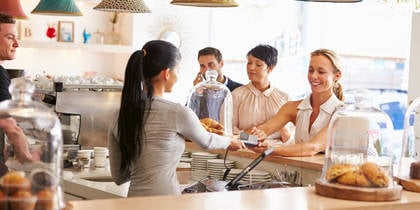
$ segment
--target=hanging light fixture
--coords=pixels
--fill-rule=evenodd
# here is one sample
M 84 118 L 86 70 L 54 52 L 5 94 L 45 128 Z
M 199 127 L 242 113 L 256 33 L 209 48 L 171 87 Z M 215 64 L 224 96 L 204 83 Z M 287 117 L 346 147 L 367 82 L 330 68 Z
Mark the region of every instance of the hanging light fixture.
M 28 18 L 26 14 L 24 12 L 21 5 L 20 0 L 0 0 L 0 13 L 7 14 L 14 17 L 14 18 L 21 19 L 26 19 Z
M 102 0 L 99 4 L 94 7 L 93 9 L 102 11 L 111 12 L 119 12 L 138 13 L 150 13 L 151 11 L 143 1 L 144 0 Z
M 338 3 L 354 3 L 362 1 L 363 0 L 298 0 L 296 1 L 301 1 L 316 2 L 323 2 Z
M 41 0 L 35 8 L 31 13 L 34 14 L 48 15 L 69 16 L 82 16 L 82 14 L 73 0 Z
M 170 3 L 176 5 L 188 6 L 205 7 L 236 7 L 239 5 L 233 0 L 174 0 Z

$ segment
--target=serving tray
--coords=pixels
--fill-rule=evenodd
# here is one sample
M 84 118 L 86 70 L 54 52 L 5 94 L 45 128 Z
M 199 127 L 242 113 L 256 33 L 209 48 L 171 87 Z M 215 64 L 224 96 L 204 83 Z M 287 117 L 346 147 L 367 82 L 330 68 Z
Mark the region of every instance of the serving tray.
M 402 187 L 406 190 L 416 192 L 420 192 L 420 179 L 414 179 L 398 177 L 395 177 L 395 179 L 398 183 L 398 184 L 402 185 Z
M 315 189 L 317 194 L 324 196 L 335 198 L 350 200 L 365 201 L 390 201 L 399 200 L 401 197 L 402 187 L 395 182 L 393 188 L 380 188 L 358 187 L 348 186 L 340 184 L 334 183 L 325 183 L 317 180 L 315 184 Z

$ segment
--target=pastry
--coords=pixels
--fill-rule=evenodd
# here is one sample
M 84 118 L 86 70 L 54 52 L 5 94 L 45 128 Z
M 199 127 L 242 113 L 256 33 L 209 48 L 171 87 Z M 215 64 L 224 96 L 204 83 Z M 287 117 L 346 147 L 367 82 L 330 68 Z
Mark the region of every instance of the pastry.
M 9 198 L 9 200 L 10 210 L 34 210 L 37 198 L 28 191 L 26 190 L 20 190 L 16 192 Z
M 42 190 L 38 192 L 37 196 L 37 200 L 35 209 L 38 210 L 51 210 L 55 209 L 54 200 L 54 191 L 49 189 L 45 189 L 47 190 Z
M 360 166 L 360 170 L 361 169 L 363 173 L 374 186 L 381 187 L 387 187 L 389 184 L 389 178 L 386 174 L 376 163 L 370 162 L 366 162 Z
M 1 191 L 0 192 L 0 210 L 7 210 L 8 206 L 8 200 L 6 195 Z
M 368 180 L 361 170 L 356 170 L 354 171 L 349 171 L 342 175 L 337 178 L 337 183 L 342 184 L 354 186 L 363 187 L 370 187 L 371 185 L 370 181 Z
M 15 171 L 13 171 L 6 173 L 1 179 L 0 184 L 3 190 L 6 194 L 10 195 L 14 193 L 19 190 L 29 190 L 31 186 L 30 181 L 25 177 L 24 177 L 23 173 Z
M 221 130 L 225 129 L 222 127 L 224 126 L 220 124 L 220 123 L 213 119 L 209 118 L 202 118 L 204 119 L 200 119 L 200 123 L 201 122 L 207 125 L 208 127 L 213 128 L 220 130 Z
M 411 179 L 420 179 L 420 161 L 416 161 L 416 162 L 411 163 L 410 168 L 410 174 L 409 174 Z
M 344 174 L 348 172 L 356 171 L 358 169 L 356 165 L 350 164 L 337 164 L 332 166 L 328 169 L 328 170 L 326 174 L 326 179 L 329 181 L 331 181 Z
M 222 125 L 216 121 L 210 118 L 202 118 L 204 119 L 200 119 L 200 121 L 202 125 L 208 132 L 215 133 L 219 135 L 223 135 L 224 133 L 224 129 L 223 125 Z

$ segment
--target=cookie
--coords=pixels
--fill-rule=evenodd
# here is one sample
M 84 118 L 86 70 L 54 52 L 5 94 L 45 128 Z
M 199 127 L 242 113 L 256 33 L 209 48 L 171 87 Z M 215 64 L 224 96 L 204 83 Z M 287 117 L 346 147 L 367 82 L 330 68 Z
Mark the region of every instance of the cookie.
M 356 171 L 358 169 L 356 165 L 348 164 L 338 164 L 331 166 L 327 171 L 326 175 L 326 179 L 329 181 L 331 181 L 344 174 L 348 172 Z
M 373 185 L 377 187 L 387 187 L 389 184 L 389 178 L 387 174 L 375 163 L 371 162 L 366 162 L 360 166 L 360 168 L 365 176 L 366 176 Z
M 344 174 L 340 176 L 336 179 L 337 181 L 337 183 L 346 185 L 362 187 L 369 187 L 372 185 L 371 183 L 363 173 L 361 170 L 357 170 L 355 171 L 351 171 Z

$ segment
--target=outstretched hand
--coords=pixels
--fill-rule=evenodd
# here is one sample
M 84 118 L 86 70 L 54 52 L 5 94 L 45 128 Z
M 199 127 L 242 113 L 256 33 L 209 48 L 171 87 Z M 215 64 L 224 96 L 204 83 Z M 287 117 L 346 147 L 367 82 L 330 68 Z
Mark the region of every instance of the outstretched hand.
M 247 133 L 254 135 L 255 136 L 256 136 L 259 141 L 262 141 L 267 138 L 267 134 L 262 130 L 257 128 L 258 127 L 253 127 L 249 129 L 248 128 Z

